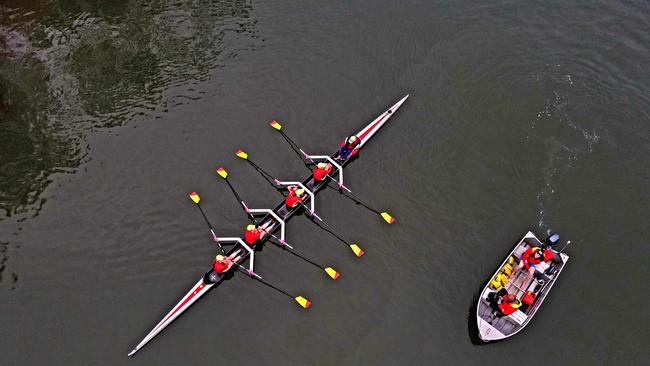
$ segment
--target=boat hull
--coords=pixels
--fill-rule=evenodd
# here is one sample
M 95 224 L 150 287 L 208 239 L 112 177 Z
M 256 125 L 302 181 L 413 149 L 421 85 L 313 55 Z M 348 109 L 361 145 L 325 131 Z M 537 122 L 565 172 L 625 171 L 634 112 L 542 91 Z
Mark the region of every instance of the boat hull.
M 536 294 L 535 300 L 532 305 L 525 307 L 524 311 L 520 309 L 511 315 L 499 317 L 491 305 L 489 299 L 491 293 L 496 293 L 496 289 L 492 286 L 492 282 L 508 262 L 512 256 L 515 262 L 511 266 L 516 267 L 524 251 L 531 246 L 540 246 L 543 244 L 530 230 L 509 254 L 493 275 L 487 282 L 479 297 L 476 312 L 476 316 L 479 338 L 484 342 L 491 342 L 501 340 L 515 335 L 527 326 L 538 310 L 564 268 L 569 258 L 567 254 L 554 252 L 562 258 L 562 263 L 542 263 L 536 267 L 535 276 L 530 283 L 522 283 L 526 279 L 527 271 L 522 269 L 504 286 L 509 294 L 514 294 L 520 299 L 529 290 Z M 555 271 L 551 276 L 544 273 L 551 266 L 555 267 Z
M 172 309 L 128 355 L 132 356 L 137 352 L 185 311 L 194 303 L 212 288 L 217 286 L 224 280 L 223 276 L 219 276 L 210 269 L 206 273 L 197 283 Z M 406 101 L 409 96 L 407 95 L 371 122 L 355 135 L 361 140 L 358 150 L 365 145 L 390 118 L 401 105 Z M 292 209 L 286 207 L 283 200 L 273 210 L 275 214 L 281 218 L 285 222 L 298 213 L 303 208 L 299 206 Z M 307 188 L 315 194 L 327 187 L 327 181 L 316 182 L 311 175 L 302 181 Z M 281 227 L 275 223 L 273 216 L 268 214 L 257 224 L 261 226 L 267 225 L 269 232 L 275 234 Z M 237 263 L 243 265 L 248 258 L 249 254 L 245 250 L 245 253 Z M 271 235 L 267 235 L 264 239 L 253 246 L 253 249 L 264 244 L 264 243 Z M 227 254 L 228 255 L 239 249 L 236 244 Z M 349 159 L 342 165 L 345 166 L 350 163 L 353 159 Z M 337 168 L 331 173 L 333 176 L 337 173 Z M 210 278 L 216 274 L 217 278 Z

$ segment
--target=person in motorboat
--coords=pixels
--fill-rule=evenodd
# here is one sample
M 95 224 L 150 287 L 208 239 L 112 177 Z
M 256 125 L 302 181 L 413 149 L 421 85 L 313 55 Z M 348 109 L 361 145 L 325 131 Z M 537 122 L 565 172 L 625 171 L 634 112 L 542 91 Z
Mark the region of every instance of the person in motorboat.
M 314 179 L 316 182 L 320 182 L 327 178 L 329 174 L 333 171 L 333 165 L 330 163 L 319 162 L 316 166 L 313 171 L 313 175 Z
M 239 256 L 240 250 L 237 250 L 232 254 L 228 256 L 218 255 L 215 258 L 213 262 L 213 268 L 216 273 L 221 274 L 227 272 L 235 263 L 241 259 L 241 256 Z
M 515 295 L 510 294 L 503 288 L 497 292 L 493 292 L 489 293 L 487 299 L 490 304 L 492 308 L 496 313 L 498 317 L 506 316 L 511 314 L 517 311 L 521 307 L 522 303 Z
M 546 247 L 532 247 L 532 246 L 523 253 L 521 260 L 517 266 L 512 272 L 510 276 L 510 279 L 514 278 L 515 274 L 524 267 L 528 271 L 528 275 L 522 283 L 522 285 L 527 284 L 533 276 L 535 272 L 536 266 L 543 262 L 554 261 L 561 261 L 554 251 Z
M 338 152 L 335 154 L 334 159 L 340 161 L 346 161 L 360 144 L 360 140 L 357 136 L 353 135 L 344 140 Z
M 250 246 L 254 245 L 266 235 L 267 231 L 262 227 L 257 227 L 253 224 L 249 224 L 246 228 L 244 235 L 244 241 Z
M 286 205 L 290 208 L 293 208 L 300 204 L 303 200 L 303 196 L 305 192 L 304 189 L 301 188 L 295 185 L 292 185 L 288 187 L 289 193 L 285 200 Z

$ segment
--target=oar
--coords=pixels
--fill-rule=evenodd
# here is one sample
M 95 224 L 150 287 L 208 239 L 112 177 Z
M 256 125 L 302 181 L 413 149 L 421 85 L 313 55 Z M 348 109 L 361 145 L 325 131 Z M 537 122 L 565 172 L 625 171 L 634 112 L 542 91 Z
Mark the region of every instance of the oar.
M 256 280 L 265 285 L 291 298 L 295 301 L 301 306 L 306 309 L 311 305 L 311 302 L 306 298 L 302 296 L 295 296 L 262 278 L 261 276 L 254 272 L 244 267 L 237 263 L 232 262 L 237 266 L 239 271 L 247 275 L 252 279 Z
M 334 280 L 338 279 L 340 277 L 340 273 L 336 271 L 333 267 L 325 267 L 321 265 L 302 255 L 293 249 L 284 241 L 273 234 L 267 231 L 269 235 L 277 240 L 277 242 L 270 240 L 268 241 L 274 244 L 293 255 L 305 261 L 322 270 L 330 277 Z
M 280 133 L 290 146 L 295 153 L 299 156 L 304 164 L 308 167 L 316 163 L 311 159 L 311 164 L 306 162 L 304 158 L 308 155 L 300 148 L 300 146 L 293 141 L 282 129 L 282 125 L 275 120 L 273 120 L 269 125 Z
M 275 188 L 279 190 L 281 190 L 281 188 L 275 185 L 274 181 L 277 179 L 258 165 L 252 161 L 248 159 L 248 154 L 244 151 L 240 149 L 235 152 L 235 153 L 238 157 L 246 161 L 263 176 L 264 179 Z
M 389 213 L 384 211 L 382 212 L 372 207 L 363 201 L 348 188 L 344 185 L 339 184 L 339 188 L 344 189 L 349 192 L 349 196 L 345 194 L 339 189 L 339 193 L 348 198 L 361 205 L 367 209 L 381 216 L 388 224 L 392 224 L 396 221 Z M 306 163 L 304 159 L 307 158 L 311 161 L 311 165 L 316 165 L 317 163 L 302 150 L 282 129 L 281 124 L 274 120 L 269 124 L 275 129 L 280 132 L 287 142 L 309 169 L 310 164 Z M 333 181 L 338 183 L 337 180 L 328 174 L 326 177 Z
M 265 230 L 265 232 L 278 241 L 277 243 L 270 240 L 270 242 L 276 245 L 292 254 L 297 257 L 304 260 L 309 263 L 325 271 L 327 275 L 335 280 L 341 275 L 336 270 L 331 267 L 325 267 L 320 265 L 309 259 L 297 252 L 289 245 L 287 243 L 270 232 Z M 246 206 L 241 199 L 240 196 L 236 195 L 237 200 L 239 200 L 247 214 L 249 215 L 253 222 L 257 225 L 257 221 L 253 215 L 248 211 Z M 227 176 L 227 172 L 222 168 L 216 170 L 225 179 L 224 175 Z M 231 188 L 234 194 L 236 191 L 231 184 Z
M 220 167 L 216 169 L 217 174 L 223 178 L 225 180 L 233 194 L 234 194 L 237 200 L 241 205 L 246 213 L 253 222 L 256 223 L 256 221 L 253 215 L 249 212 L 248 213 L 248 208 L 244 202 L 243 201 L 241 197 L 229 181 L 227 177 L 228 177 L 228 173 L 227 172 L 223 167 Z
M 202 209 L 201 205 L 200 207 L 200 202 L 201 198 L 197 192 L 190 192 L 189 196 L 199 209 L 203 218 L 208 226 L 212 235 L 213 241 L 216 242 L 219 247 L 224 254 L 226 253 L 226 252 L 218 240 L 218 238 L 214 231 L 214 230 L 207 217 Z
M 357 257 L 361 257 L 365 252 L 355 243 L 348 244 L 347 242 L 335 233 L 333 231 L 330 226 L 321 219 L 318 215 L 311 211 L 305 206 L 300 201 L 300 204 L 304 207 L 307 212 L 316 217 L 322 222 L 330 228 L 330 231 L 324 228 L 317 224 L 321 228 L 329 232 L 342 242 L 347 246 L 349 246 Z M 237 150 L 236 153 L 237 156 L 245 160 L 251 164 L 262 172 L 264 172 L 264 170 L 248 158 L 248 154 L 242 150 Z M 270 183 L 270 180 L 266 180 L 276 188 L 278 188 L 274 183 Z M 270 178 L 272 176 L 269 174 Z
M 333 229 L 332 226 L 327 223 L 314 212 L 311 212 L 302 202 L 298 202 L 312 218 L 310 221 L 320 228 L 329 233 L 339 240 L 343 244 L 351 249 L 358 258 L 362 256 L 366 253 L 355 243 L 350 243 L 337 234 Z M 313 219 L 315 217 L 327 227 L 324 227 L 319 224 Z
M 294 296 L 274 285 L 265 280 L 260 276 L 254 272 L 246 268 L 235 262 L 233 262 L 238 268 L 238 269 L 252 278 L 255 279 L 269 287 L 270 287 L 290 297 L 296 301 L 300 305 L 305 309 L 309 307 L 311 303 L 309 300 L 302 296 Z M 206 223 L 210 229 L 214 240 L 218 245 L 224 254 L 226 253 L 224 249 L 219 242 L 211 224 L 199 204 L 200 200 L 200 196 L 195 192 L 190 193 L 190 197 L 192 201 L 196 203 L 199 208 Z
M 337 191 L 345 197 L 350 199 L 357 204 L 379 215 L 389 224 L 393 224 L 396 220 L 387 212 L 382 212 L 372 207 L 363 201 L 355 194 L 348 188 L 344 185 L 338 184 L 339 188 L 345 189 L 348 193 L 348 194 L 345 193 L 340 189 Z M 338 183 L 336 179 L 332 177 L 329 174 L 325 176 L 333 181 Z

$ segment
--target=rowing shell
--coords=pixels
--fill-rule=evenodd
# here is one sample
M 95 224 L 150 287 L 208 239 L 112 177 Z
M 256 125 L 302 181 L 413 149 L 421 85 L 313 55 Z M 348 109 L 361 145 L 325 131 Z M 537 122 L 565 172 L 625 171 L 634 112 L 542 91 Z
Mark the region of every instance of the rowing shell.
M 219 284 L 224 280 L 224 276 L 217 273 L 210 269 L 202 276 L 196 284 L 172 309 L 128 355 L 132 356 L 150 341 L 207 292 L 213 287 Z M 362 148 L 391 117 L 394 112 L 407 100 L 408 94 L 390 108 L 376 118 L 355 135 L 360 139 L 360 143 L 351 156 L 355 156 L 358 150 Z M 288 208 L 283 201 L 272 211 L 285 222 L 297 213 L 302 207 Z M 302 182 L 314 195 L 328 186 L 326 180 L 319 182 L 314 180 L 312 174 Z M 272 233 L 278 230 L 280 227 L 275 219 L 269 214 L 262 219 L 259 225 L 267 225 L 268 231 Z M 246 252 L 237 264 L 244 264 L 250 253 Z M 269 235 L 255 245 L 261 245 L 271 236 Z M 230 251 L 228 255 L 237 250 L 235 245 Z M 342 166 L 346 165 L 354 159 L 349 159 Z M 338 167 L 331 174 L 337 173 Z

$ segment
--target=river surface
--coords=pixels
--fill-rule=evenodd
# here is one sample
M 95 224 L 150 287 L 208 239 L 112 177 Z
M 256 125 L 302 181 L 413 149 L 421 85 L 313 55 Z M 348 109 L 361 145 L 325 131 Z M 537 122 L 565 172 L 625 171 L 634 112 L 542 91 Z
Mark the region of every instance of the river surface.
M 494 364 L 569 365 L 648 364 L 648 265 L 650 256 L 650 6 L 648 2 L 585 1 L 471 2 L 423 1 L 282 1 L 3 0 L 0 4 L 0 352 L 3 365 L 373 365 Z M 282 197 L 232 152 L 243 147 L 254 161 L 283 179 L 302 178 L 308 173 L 279 135 L 267 126 L 272 118 L 282 122 L 287 133 L 310 153 L 331 153 L 344 136 L 356 131 L 408 92 L 411 96 L 344 174 L 349 187 L 371 204 L 394 214 L 398 223 L 386 226 L 380 218 L 330 191 L 318 195 L 317 210 L 342 236 L 358 242 L 367 253 L 359 260 L 301 216 L 288 224 L 288 240 L 309 256 L 342 272 L 339 282 L 328 281 L 319 271 L 271 246 L 259 254 L 255 270 L 282 287 L 309 297 L 313 306 L 306 312 L 281 295 L 238 274 L 210 292 L 131 360 L 126 355 L 208 268 L 217 250 L 187 192 L 199 191 L 204 210 L 221 236 L 239 236 L 248 221 L 224 183 L 213 172 L 222 164 L 246 201 L 256 207 L 274 207 Z M 484 346 L 474 344 L 473 306 L 481 286 L 528 229 L 544 237 L 552 230 L 573 243 L 566 249 L 571 260 L 534 320 L 517 337 Z

